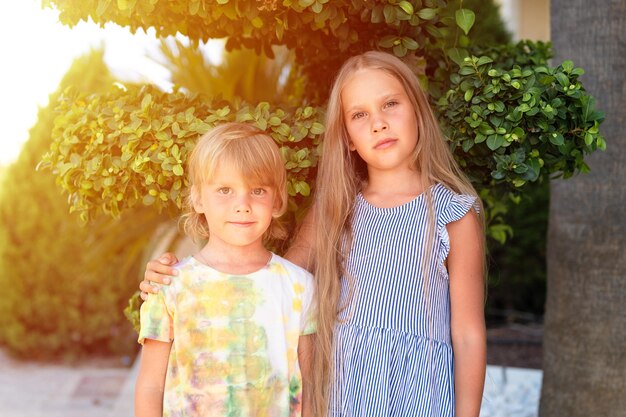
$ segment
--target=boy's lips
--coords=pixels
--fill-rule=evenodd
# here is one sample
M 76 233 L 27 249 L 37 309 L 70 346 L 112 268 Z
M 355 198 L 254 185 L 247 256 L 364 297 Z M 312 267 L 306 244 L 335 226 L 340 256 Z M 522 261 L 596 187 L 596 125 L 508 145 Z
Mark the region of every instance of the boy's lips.
M 397 142 L 397 139 L 391 138 L 386 138 L 376 142 L 374 149 L 381 150 L 381 149 L 385 149 L 390 147 Z
M 240 227 L 247 227 L 252 225 L 256 222 L 250 221 L 230 221 L 229 224 Z

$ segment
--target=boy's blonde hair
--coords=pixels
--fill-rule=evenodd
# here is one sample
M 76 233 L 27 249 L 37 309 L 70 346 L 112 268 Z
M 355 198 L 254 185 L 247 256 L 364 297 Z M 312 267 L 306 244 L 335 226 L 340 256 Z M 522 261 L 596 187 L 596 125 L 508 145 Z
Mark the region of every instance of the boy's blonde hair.
M 271 224 L 264 236 L 267 239 L 283 239 L 287 236 L 284 227 L 276 220 L 287 210 L 286 170 L 279 150 L 273 139 L 264 132 L 251 125 L 242 123 L 225 123 L 217 126 L 201 136 L 187 160 L 187 168 L 189 185 L 185 199 L 184 213 L 181 219 L 185 232 L 195 240 L 209 239 L 210 231 L 204 215 L 195 211 L 193 205 L 192 192 L 200 192 L 199 186 L 210 181 L 217 170 L 225 164 L 234 167 L 253 185 L 260 185 L 274 188 L 276 193 L 275 214 Z
M 354 200 L 367 178 L 366 164 L 357 153 L 350 150 L 350 138 L 345 125 L 344 114 L 341 96 L 344 86 L 357 71 L 363 69 L 379 70 L 397 79 L 403 86 L 415 112 L 417 124 L 417 143 L 412 155 L 413 167 L 419 172 L 428 208 L 427 222 L 430 223 L 427 248 L 434 239 L 435 223 L 433 203 L 429 187 L 438 182 L 456 193 L 478 196 L 475 190 L 454 159 L 428 101 L 428 97 L 419 84 L 417 77 L 403 61 L 388 53 L 376 51 L 370 51 L 350 58 L 344 63 L 337 74 L 329 97 L 326 116 L 326 129 L 318 172 L 315 208 L 316 229 L 315 248 L 315 272 L 317 287 L 317 338 L 313 377 L 313 398 L 314 416 L 325 416 L 328 397 L 329 380 L 333 377 L 332 350 L 333 329 L 337 319 L 341 275 L 347 275 L 344 267 L 347 254 L 350 250 L 350 234 Z M 429 253 L 424 258 L 424 268 L 428 270 Z

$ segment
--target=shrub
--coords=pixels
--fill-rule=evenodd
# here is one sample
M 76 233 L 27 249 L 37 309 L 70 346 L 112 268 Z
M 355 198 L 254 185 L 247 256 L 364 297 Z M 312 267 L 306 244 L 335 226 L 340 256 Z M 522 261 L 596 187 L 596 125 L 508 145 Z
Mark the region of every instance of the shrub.
M 40 109 L 38 121 L 30 131 L 30 137 L 16 162 L 3 171 L 0 193 L 0 286 L 4 289 L 0 300 L 0 340 L 14 354 L 28 358 L 76 357 L 90 353 L 119 354 L 132 352 L 135 345 L 131 326 L 124 319 L 122 309 L 135 288 L 145 245 L 155 225 L 162 218 L 151 209 L 128 210 L 120 219 L 102 218 L 85 227 L 75 215 L 69 215 L 67 201 L 49 174 L 35 171 L 41 156 L 50 146 L 54 112 L 59 93 L 50 96 L 50 106 Z M 61 83 L 62 87 L 71 84 L 80 89 L 101 91 L 114 81 L 103 61 L 101 51 L 97 51 L 76 61 Z

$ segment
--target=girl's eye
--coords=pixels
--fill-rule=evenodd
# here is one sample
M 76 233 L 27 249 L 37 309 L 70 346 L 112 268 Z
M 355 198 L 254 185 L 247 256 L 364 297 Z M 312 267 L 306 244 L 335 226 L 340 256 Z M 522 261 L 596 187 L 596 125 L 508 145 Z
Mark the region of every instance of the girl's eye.
M 224 194 L 225 195 L 230 193 L 231 189 L 228 187 L 221 187 L 216 191 L 220 194 Z
M 398 103 L 397 101 L 393 100 L 391 101 L 390 101 L 386 103 L 385 103 L 384 107 L 387 108 L 396 106 Z
M 357 112 L 352 115 L 352 119 L 355 120 L 361 118 L 365 116 L 365 113 L 363 112 Z
M 252 190 L 252 194 L 256 196 L 264 195 L 266 192 L 267 191 L 263 188 L 256 188 Z

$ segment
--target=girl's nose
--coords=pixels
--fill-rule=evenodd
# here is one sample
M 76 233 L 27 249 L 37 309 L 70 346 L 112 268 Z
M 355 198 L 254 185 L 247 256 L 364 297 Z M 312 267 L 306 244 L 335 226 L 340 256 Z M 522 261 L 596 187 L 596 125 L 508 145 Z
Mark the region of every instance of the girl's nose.
M 382 119 L 378 118 L 372 121 L 372 130 L 374 133 L 378 133 L 384 131 L 388 129 L 387 123 Z

